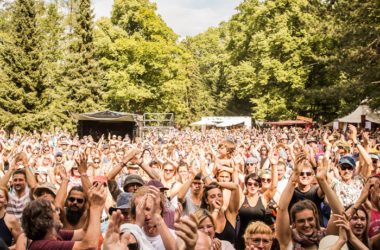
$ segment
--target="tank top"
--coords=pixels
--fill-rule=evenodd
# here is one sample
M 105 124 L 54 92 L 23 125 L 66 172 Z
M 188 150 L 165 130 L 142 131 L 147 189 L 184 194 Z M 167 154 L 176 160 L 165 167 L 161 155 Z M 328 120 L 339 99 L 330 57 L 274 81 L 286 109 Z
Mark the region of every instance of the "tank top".
M 10 246 L 12 242 L 12 238 L 13 238 L 11 233 L 5 222 L 4 217 L 5 219 L 6 212 L 3 217 L 0 220 L 0 236 L 7 245 L 8 246 Z
M 221 240 L 229 241 L 232 244 L 236 243 L 235 242 L 235 230 L 231 223 L 228 220 L 224 213 L 225 219 L 226 217 L 226 222 L 224 230 L 220 233 L 216 233 L 215 231 L 215 237 Z
M 250 206 L 247 198 L 245 195 L 244 201 L 241 207 L 238 212 L 239 219 L 240 223 L 240 227 L 238 233 L 238 235 L 235 246 L 237 250 L 244 249 L 245 249 L 245 245 L 243 237 L 244 233 L 250 222 L 255 221 L 264 221 L 265 219 L 265 208 L 262 202 L 262 199 L 260 195 L 255 206 L 253 207 Z

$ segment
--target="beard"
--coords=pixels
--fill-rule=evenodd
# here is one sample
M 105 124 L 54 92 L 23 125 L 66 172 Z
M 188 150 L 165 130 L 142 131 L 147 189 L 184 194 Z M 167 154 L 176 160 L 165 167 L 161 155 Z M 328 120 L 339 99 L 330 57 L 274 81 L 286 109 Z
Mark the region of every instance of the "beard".
M 85 210 L 85 206 L 81 207 L 83 208 L 78 208 L 78 206 L 76 211 L 72 210 L 70 206 L 66 211 L 66 218 L 69 223 L 74 226 L 75 225 L 78 223 L 82 216 Z

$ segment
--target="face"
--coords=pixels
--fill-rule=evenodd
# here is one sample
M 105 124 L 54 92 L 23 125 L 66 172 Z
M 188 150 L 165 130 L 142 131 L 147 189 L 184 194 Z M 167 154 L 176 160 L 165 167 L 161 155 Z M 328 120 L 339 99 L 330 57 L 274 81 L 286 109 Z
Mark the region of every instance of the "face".
M 187 179 L 189 174 L 188 170 L 186 166 L 182 167 L 181 166 L 178 170 L 178 173 L 181 178 L 185 180 Z
M 218 188 L 212 188 L 214 189 L 210 189 L 207 194 L 207 199 L 206 203 L 212 208 L 214 208 L 213 205 L 214 207 L 213 203 L 215 202 L 219 203 L 220 206 L 223 205 L 223 196 L 222 191 Z
M 173 177 L 175 173 L 174 167 L 170 164 L 166 164 L 163 170 L 164 170 L 164 176 L 166 179 L 170 179 L 173 178 Z
M 268 234 L 252 234 L 250 235 L 245 240 L 246 246 L 254 246 L 254 249 L 270 250 L 272 243 L 272 236 Z
M 21 192 L 25 190 L 26 184 L 25 176 L 22 174 L 15 174 L 13 177 L 13 186 L 16 191 L 17 192 Z
M 136 192 L 139 187 L 141 187 L 141 184 L 137 183 L 131 183 L 127 185 L 125 189 L 126 192 L 130 192 L 132 193 Z
M 199 194 L 202 190 L 203 184 L 201 180 L 193 180 L 192 185 L 192 193 L 195 194 Z
M 67 207 L 72 211 L 78 211 L 82 209 L 85 205 L 85 202 L 84 195 L 82 192 L 74 190 L 75 191 L 72 191 L 70 195 L 67 199 Z
M 262 190 L 263 189 L 267 189 L 271 187 L 271 180 L 272 182 L 271 175 L 269 174 L 263 174 L 261 177 Z
M 7 205 L 7 202 L 5 194 L 3 190 L 0 190 L 0 208 L 2 208 Z
M 293 224 L 293 225 L 299 233 L 304 234 L 302 235 L 308 236 L 312 235 L 314 231 L 316 228 L 316 223 L 314 215 L 312 211 L 313 210 L 306 209 L 304 210 L 299 212 L 295 214 L 295 221 Z
M 199 230 L 206 234 L 212 239 L 214 238 L 215 234 L 215 230 L 210 218 L 208 217 L 206 217 L 198 226 L 198 230 Z
M 230 173 L 226 172 L 227 171 L 223 171 L 221 172 L 220 172 L 217 178 L 217 181 L 220 182 L 229 182 L 231 181 L 231 177 Z
M 278 170 L 278 179 L 279 181 L 283 179 L 285 175 L 285 171 L 286 173 L 285 168 L 286 168 L 284 164 L 279 164 L 278 167 L 277 172 Z
M 352 179 L 354 171 L 354 169 L 351 165 L 347 164 L 343 164 L 338 167 L 338 168 L 340 175 L 343 181 L 348 181 Z
M 246 187 L 248 192 L 248 194 L 256 194 L 258 192 L 259 188 L 259 183 L 252 178 L 248 179 Z
M 339 146 L 337 152 L 340 156 L 344 156 L 346 153 L 346 152 L 343 147 Z
M 247 162 L 246 167 L 248 174 L 255 172 L 255 170 L 257 167 L 257 163 L 248 163 Z
M 302 170 L 301 175 L 299 177 L 299 183 L 305 186 L 306 186 L 311 184 L 313 178 L 312 173 L 312 169 L 309 167 L 304 167 Z
M 358 210 L 356 214 L 353 215 L 351 220 L 350 221 L 350 225 L 351 229 L 355 236 L 360 237 L 361 237 L 364 232 L 365 232 L 367 223 L 366 217 L 364 212 L 360 210 Z
M 227 151 L 226 147 L 223 146 L 219 148 L 219 152 L 221 156 L 223 156 L 227 155 Z
M 267 153 L 267 149 L 264 147 L 262 147 L 260 151 L 261 156 L 262 155 L 266 155 Z
M 152 216 L 153 216 L 152 212 L 153 204 L 153 200 L 149 195 L 146 201 L 146 204 L 144 212 L 144 219 L 145 217 L 144 224 L 144 230 L 148 231 L 150 229 L 155 226 L 155 224 Z M 136 197 L 135 203 L 136 207 L 137 207 L 141 200 L 145 198 L 145 196 L 141 196 L 137 198 Z M 162 208 L 158 207 L 159 213 L 161 213 L 161 209 Z
M 129 208 L 125 209 L 121 209 L 121 212 L 124 217 L 123 223 L 129 223 L 133 224 L 134 223 L 133 220 L 131 213 L 131 209 Z
M 46 199 L 52 201 L 50 202 L 54 202 L 55 198 L 55 196 L 51 193 L 52 192 L 46 189 L 42 189 L 44 190 L 41 190 L 38 197 L 36 198 L 39 199 Z

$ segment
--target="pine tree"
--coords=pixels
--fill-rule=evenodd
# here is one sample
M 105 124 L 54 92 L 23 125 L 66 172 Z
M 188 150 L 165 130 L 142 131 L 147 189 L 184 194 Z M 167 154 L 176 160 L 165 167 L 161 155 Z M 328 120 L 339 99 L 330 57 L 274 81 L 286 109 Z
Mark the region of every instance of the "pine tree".
M 3 71 L 2 78 L 0 82 L 0 124 L 8 129 L 18 128 L 27 130 L 31 130 L 48 124 L 48 118 L 41 115 L 41 111 L 46 107 L 48 100 L 46 93 L 47 88 L 45 80 L 46 75 L 43 66 L 43 59 L 41 42 L 43 38 L 38 22 L 37 13 L 37 6 L 35 0 L 16 0 L 13 5 L 10 22 L 10 31 L 8 39 L 3 39 L 1 44 L 0 55 Z
M 90 0 L 81 0 L 77 3 L 78 7 L 75 14 L 76 18 L 73 29 L 72 37 L 64 63 L 64 70 L 63 74 L 64 80 L 64 92 L 65 108 L 72 112 L 88 112 L 100 110 L 102 106 L 102 101 L 103 81 L 101 71 L 98 65 L 95 45 L 94 42 L 94 26 L 93 17 Z

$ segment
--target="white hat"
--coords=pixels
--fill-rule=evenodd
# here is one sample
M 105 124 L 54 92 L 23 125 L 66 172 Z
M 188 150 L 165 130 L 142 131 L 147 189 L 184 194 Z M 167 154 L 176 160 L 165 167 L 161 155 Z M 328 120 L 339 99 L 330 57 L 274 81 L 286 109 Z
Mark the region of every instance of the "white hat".
M 339 237 L 340 236 L 334 235 L 327 235 L 319 242 L 319 246 L 318 250 L 327 250 L 329 249 L 338 241 Z M 344 244 L 341 248 L 341 250 L 349 250 L 349 249 L 347 245 L 348 244 Z

